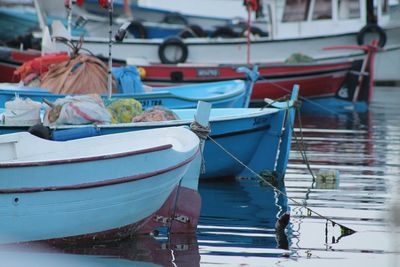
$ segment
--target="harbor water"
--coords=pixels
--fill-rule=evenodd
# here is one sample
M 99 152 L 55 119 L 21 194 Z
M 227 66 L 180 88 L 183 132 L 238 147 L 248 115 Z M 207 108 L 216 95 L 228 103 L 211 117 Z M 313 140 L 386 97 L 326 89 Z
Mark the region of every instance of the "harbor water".
M 357 113 L 352 111 L 342 114 L 333 113 L 324 115 L 302 114 L 301 119 L 296 122 L 291 155 L 284 185 L 275 184 L 279 191 L 257 180 L 243 179 L 219 180 L 201 182 L 199 188 L 202 199 L 201 217 L 196 235 L 174 235 L 170 237 L 163 231 L 153 236 L 141 236 L 121 242 L 89 246 L 79 246 L 48 248 L 41 248 L 39 252 L 31 253 L 31 261 L 26 255 L 20 257 L 22 264 L 12 266 L 26 266 L 27 261 L 38 266 L 56 266 L 52 264 L 45 265 L 43 256 L 39 257 L 44 250 L 59 267 L 62 262 L 76 266 L 253 266 L 356 266 L 368 267 L 383 266 L 393 267 L 400 266 L 400 201 L 398 184 L 400 177 L 400 87 L 376 87 L 374 99 L 369 112 Z M 287 225 L 277 223 L 279 217 L 290 212 L 290 219 Z

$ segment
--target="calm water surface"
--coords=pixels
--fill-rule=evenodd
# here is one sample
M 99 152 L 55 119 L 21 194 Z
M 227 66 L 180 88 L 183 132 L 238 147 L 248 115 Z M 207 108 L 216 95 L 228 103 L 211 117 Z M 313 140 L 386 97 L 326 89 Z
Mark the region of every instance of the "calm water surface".
M 308 161 L 317 179 L 313 179 L 300 154 L 300 145 L 294 142 L 284 187 L 279 187 L 298 204 L 283 197 L 267 186 L 255 180 L 236 180 L 201 182 L 199 190 L 204 200 L 197 236 L 174 236 L 169 240 L 163 232 L 157 237 L 147 236 L 131 241 L 103 246 L 62 248 L 66 262 L 76 261 L 83 262 L 82 266 L 284 266 L 400 266 L 400 257 L 395 253 L 400 251 L 400 242 L 397 238 L 396 229 L 388 224 L 393 215 L 390 210 L 395 198 L 392 194 L 400 177 L 400 88 L 390 87 L 380 87 L 375 90 L 374 101 L 368 113 L 359 114 L 350 112 L 346 115 L 302 116 L 303 142 L 306 147 Z M 336 224 L 332 224 L 325 219 L 309 213 L 299 203 L 305 205 L 325 216 L 356 231 L 349 236 Z M 277 218 L 289 209 L 291 214 L 290 223 L 285 229 L 276 226 Z M 337 179 L 323 182 L 318 176 L 323 171 L 338 172 Z M 51 266 L 60 266 L 60 261 L 56 259 L 57 264 Z M 296 136 L 300 139 L 300 134 L 298 130 Z

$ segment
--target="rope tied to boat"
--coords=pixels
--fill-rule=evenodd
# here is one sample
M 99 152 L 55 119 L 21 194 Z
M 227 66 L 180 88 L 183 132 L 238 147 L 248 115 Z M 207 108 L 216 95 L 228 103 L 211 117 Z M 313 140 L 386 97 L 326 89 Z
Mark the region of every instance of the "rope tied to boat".
M 205 126 L 202 125 L 195 120 L 190 124 L 190 128 L 201 140 L 205 140 L 208 139 L 210 131 L 211 131 L 209 125 L 205 127 Z
M 201 166 L 200 173 L 203 174 L 206 172 L 205 160 L 204 155 L 204 143 L 209 137 L 210 139 L 209 134 L 211 131 L 209 125 L 205 126 L 202 125 L 196 121 L 196 119 L 190 124 L 190 128 L 192 132 L 193 132 L 199 137 L 200 141 L 201 164 Z
M 350 235 L 356 232 L 356 231 L 342 224 L 341 224 L 334 220 L 308 207 L 306 203 L 302 203 L 298 201 L 294 198 L 289 196 L 284 192 L 275 186 L 272 181 L 267 178 L 269 177 L 264 177 L 252 169 L 243 162 L 215 140 L 212 137 L 208 136 L 208 139 L 212 141 L 215 144 L 228 155 L 237 162 L 250 172 L 261 181 L 262 181 L 264 185 L 270 186 L 273 189 L 278 193 L 290 200 L 294 203 L 306 209 L 310 217 L 312 213 L 323 219 L 332 223 L 332 225 L 338 225 L 343 235 Z M 315 177 L 308 160 L 307 156 L 303 150 L 302 156 L 309 171 L 314 180 Z M 303 139 L 301 139 L 301 149 L 305 149 L 305 145 Z M 294 131 L 294 127 L 292 123 L 290 123 L 290 130 Z M 298 106 L 297 111 L 298 116 L 300 116 L 300 109 Z M 290 111 L 287 114 L 289 121 L 290 119 Z M 295 137 L 295 141 L 298 142 L 297 137 Z M 288 103 L 287 111 L 290 108 Z M 300 127 L 302 127 L 301 122 L 300 123 Z

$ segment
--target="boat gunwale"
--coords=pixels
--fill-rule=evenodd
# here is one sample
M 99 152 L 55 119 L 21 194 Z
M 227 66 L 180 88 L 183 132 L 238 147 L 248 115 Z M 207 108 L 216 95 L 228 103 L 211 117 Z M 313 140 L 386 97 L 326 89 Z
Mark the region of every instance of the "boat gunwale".
M 79 184 L 59 186 L 34 187 L 20 188 L 12 188 L 8 189 L 0 188 L 0 194 L 21 193 L 32 193 L 37 192 L 56 191 L 75 190 L 88 189 L 107 186 L 120 184 L 127 183 L 153 177 L 159 175 L 175 170 L 188 164 L 192 162 L 197 156 L 200 152 L 200 148 L 197 148 L 196 152 L 185 160 L 180 162 L 176 164 L 163 169 L 150 172 L 142 173 L 131 176 L 100 181 Z
M 217 116 L 213 118 L 212 114 L 210 117 L 209 123 L 225 121 L 239 120 L 249 118 L 257 118 L 257 117 L 273 115 L 279 113 L 282 109 L 274 108 L 230 108 L 233 110 L 238 111 L 236 114 L 230 115 Z M 194 120 L 192 119 L 181 119 L 177 120 L 173 120 L 158 122 L 135 122 L 129 123 L 107 124 L 94 124 L 90 125 L 98 129 L 105 128 L 117 128 L 140 127 L 152 127 L 157 126 L 164 127 L 188 125 Z M 59 125 L 50 127 L 50 128 L 54 130 L 69 129 L 81 128 L 88 127 L 88 125 Z M 239 113 L 243 110 L 250 110 L 253 112 L 247 113 Z M 179 109 L 179 111 L 193 110 L 195 109 Z M 3 126 L 7 125 L 0 125 L 0 130 Z M 223 109 L 217 109 L 222 111 Z
M 138 155 L 155 152 L 171 149 L 174 146 L 171 144 L 166 144 L 164 145 L 156 146 L 148 148 L 131 151 L 125 152 L 114 153 L 105 155 L 101 155 L 84 157 L 76 158 L 64 159 L 41 161 L 17 162 L 6 162 L 4 163 L 0 162 L 0 169 L 20 167 L 30 167 L 43 166 L 56 165 L 77 163 L 81 163 L 85 162 L 105 160 L 119 158 L 127 157 L 135 155 Z

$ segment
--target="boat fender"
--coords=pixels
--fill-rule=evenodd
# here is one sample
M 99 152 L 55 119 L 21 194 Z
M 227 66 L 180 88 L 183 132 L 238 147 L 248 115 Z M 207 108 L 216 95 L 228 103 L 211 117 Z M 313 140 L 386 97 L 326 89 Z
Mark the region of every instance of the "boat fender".
M 33 135 L 43 139 L 51 140 L 51 131 L 49 127 L 44 126 L 41 124 L 37 124 L 28 128 L 28 132 Z
M 384 30 L 379 26 L 375 24 L 368 24 L 361 29 L 357 35 L 357 42 L 360 46 L 361 45 L 365 44 L 365 36 L 370 33 L 379 35 L 379 40 L 378 44 L 380 48 L 384 47 L 387 41 L 387 36 Z
M 188 25 L 188 21 L 187 20 L 181 13 L 177 12 L 173 12 L 166 14 L 164 18 L 163 18 L 161 22 L 163 23 L 172 24 Z
M 135 37 L 136 38 L 144 39 L 148 38 L 148 35 L 146 29 L 142 23 L 143 22 L 141 22 L 137 20 L 132 20 L 128 28 L 129 33 Z
M 190 25 L 183 30 L 179 35 L 182 38 L 187 38 L 200 37 L 204 37 L 206 36 L 205 32 L 202 28 L 201 26 L 194 24 L 192 25 Z
M 211 35 L 211 37 L 218 38 L 216 37 L 228 38 L 232 38 L 239 37 L 239 33 L 238 35 L 231 27 L 227 26 L 221 26 L 223 27 L 218 27 Z
M 161 45 L 159 46 L 158 53 L 160 59 L 162 63 L 167 64 L 171 64 L 184 63 L 186 60 L 188 56 L 188 49 L 185 43 L 178 37 L 173 36 L 165 39 Z M 180 57 L 173 59 L 169 59 L 166 54 L 166 50 L 170 47 L 176 47 L 176 49 L 180 50 L 180 53 L 174 53 L 180 55 Z

